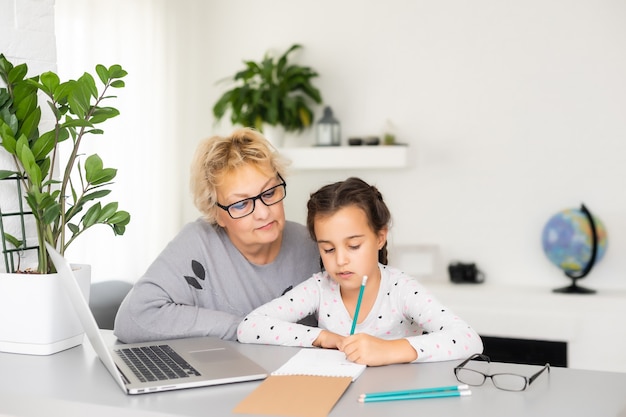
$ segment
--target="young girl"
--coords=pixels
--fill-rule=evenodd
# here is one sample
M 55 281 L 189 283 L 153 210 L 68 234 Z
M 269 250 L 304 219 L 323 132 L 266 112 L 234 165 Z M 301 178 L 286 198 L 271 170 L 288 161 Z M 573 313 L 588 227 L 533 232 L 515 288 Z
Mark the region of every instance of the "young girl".
M 311 195 L 308 205 L 307 227 L 311 236 L 317 243 L 324 269 L 282 296 L 252 311 L 238 326 L 238 338 L 240 342 L 309 347 L 314 346 L 341 350 L 353 362 L 374 366 L 398 363 L 436 361 L 465 358 L 482 351 L 483 346 L 479 335 L 466 323 L 442 305 L 415 279 L 394 268 L 385 266 L 387 262 L 386 240 L 391 216 L 380 192 L 374 187 L 357 178 L 350 178 L 345 181 L 327 185 Z M 354 335 L 350 335 L 363 276 L 367 276 Z M 315 328 L 296 323 L 310 314 L 316 314 L 319 327 Z

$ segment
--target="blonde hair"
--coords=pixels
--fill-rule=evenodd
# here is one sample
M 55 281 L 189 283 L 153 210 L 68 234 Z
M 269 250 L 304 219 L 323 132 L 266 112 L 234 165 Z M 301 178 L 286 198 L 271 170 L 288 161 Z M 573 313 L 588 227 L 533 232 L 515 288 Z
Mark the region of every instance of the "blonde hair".
M 284 178 L 287 163 L 260 132 L 250 128 L 241 128 L 233 131 L 229 137 L 214 136 L 203 140 L 196 149 L 191 168 L 190 186 L 195 206 L 200 210 L 205 220 L 212 224 L 216 223 L 217 203 L 216 189 L 221 183 L 225 175 L 245 165 L 251 165 L 266 173 L 272 175 L 279 174 Z

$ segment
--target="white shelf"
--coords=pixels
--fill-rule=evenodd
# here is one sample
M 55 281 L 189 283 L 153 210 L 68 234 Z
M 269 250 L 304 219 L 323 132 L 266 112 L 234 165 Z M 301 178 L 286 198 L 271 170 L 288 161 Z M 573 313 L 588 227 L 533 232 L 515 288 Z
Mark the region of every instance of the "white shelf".
M 397 145 L 393 146 L 377 145 L 379 146 L 341 146 L 280 148 L 280 153 L 293 162 L 291 168 L 301 170 L 338 169 L 394 169 L 407 167 L 408 161 L 408 146 Z

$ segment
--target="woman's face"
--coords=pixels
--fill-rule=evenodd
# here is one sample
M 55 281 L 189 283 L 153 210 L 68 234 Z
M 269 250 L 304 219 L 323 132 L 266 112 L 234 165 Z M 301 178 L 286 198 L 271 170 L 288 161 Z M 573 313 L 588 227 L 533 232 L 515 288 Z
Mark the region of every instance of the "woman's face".
M 379 273 L 378 264 L 378 252 L 386 242 L 387 228 L 376 233 L 370 228 L 366 214 L 363 210 L 355 206 L 347 206 L 330 215 L 315 218 L 314 225 L 315 233 L 320 254 L 325 268 L 330 275 L 343 289 L 348 290 L 358 289 L 361 285 L 363 276 L 366 275 L 370 278 L 378 277 Z
M 234 245 L 244 254 L 257 251 L 265 246 L 272 246 L 275 242 L 280 243 L 285 223 L 283 200 L 268 207 L 258 198 L 254 203 L 254 210 L 251 214 L 234 220 L 228 212 L 220 208 L 217 209 L 217 223 L 224 228 Z M 253 165 L 245 165 L 226 174 L 222 183 L 216 190 L 218 204 L 227 206 L 245 199 L 257 196 L 263 192 L 282 183 L 270 168 L 263 170 Z

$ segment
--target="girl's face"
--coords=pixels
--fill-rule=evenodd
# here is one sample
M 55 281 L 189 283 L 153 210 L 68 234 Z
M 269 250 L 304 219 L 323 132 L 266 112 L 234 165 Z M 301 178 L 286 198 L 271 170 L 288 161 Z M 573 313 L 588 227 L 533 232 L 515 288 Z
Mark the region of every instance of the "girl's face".
M 253 213 L 241 218 L 233 219 L 224 209 L 218 208 L 216 220 L 218 224 L 225 229 L 233 244 L 244 254 L 258 250 L 265 246 L 270 246 L 276 243 L 280 244 L 285 222 L 285 217 L 283 201 L 267 207 L 260 199 L 256 199 Z M 221 185 L 216 188 L 217 200 L 221 205 L 226 206 L 236 203 L 247 198 L 255 197 L 261 193 L 283 182 L 270 169 L 262 170 L 253 165 L 245 165 L 225 175 L 224 180 Z
M 370 228 L 366 214 L 363 210 L 355 206 L 347 206 L 329 216 L 317 216 L 314 221 L 314 229 L 320 254 L 325 268 L 330 275 L 342 288 L 347 290 L 360 288 L 363 276 L 367 275 L 369 279 L 375 279 L 379 277 L 380 272 L 378 268 L 378 252 L 386 241 L 387 232 L 386 228 L 377 233 Z

